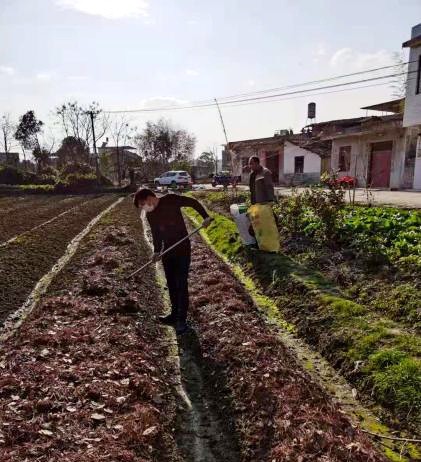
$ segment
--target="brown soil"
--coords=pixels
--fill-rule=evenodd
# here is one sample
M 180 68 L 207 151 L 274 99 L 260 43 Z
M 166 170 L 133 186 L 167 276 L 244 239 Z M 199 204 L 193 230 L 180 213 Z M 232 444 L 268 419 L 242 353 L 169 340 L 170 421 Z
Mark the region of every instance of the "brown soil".
M 359 430 L 354 428 L 347 417 L 298 365 L 293 357 L 280 341 L 273 326 L 268 326 L 259 316 L 251 300 L 241 285 L 230 271 L 200 239 L 196 238 L 194 244 L 190 286 L 192 298 L 191 313 L 204 354 L 204 359 L 215 389 L 214 393 L 220 398 L 222 411 L 230 403 L 242 450 L 242 461 L 351 461 L 380 461 L 385 460 Z M 217 378 L 224 377 L 224 382 Z
M 67 210 L 80 204 L 94 196 L 45 196 L 37 197 L 29 196 L 27 197 L 12 197 L 0 202 L 0 244 L 16 236 L 37 226 Z
M 47 225 L 22 236 L 17 240 L 4 247 L 0 247 L 0 321 L 4 321 L 7 316 L 16 310 L 22 305 L 37 282 L 53 265 L 64 252 L 69 241 L 83 229 L 91 219 L 116 200 L 116 196 L 102 196 L 86 202 L 59 219 Z
M 47 462 L 179 462 L 177 447 L 172 435 L 175 421 L 176 404 L 173 391 L 175 379 L 174 363 L 169 358 L 169 341 L 162 328 L 152 318 L 163 309 L 161 295 L 156 283 L 154 271 L 150 269 L 142 274 L 142 284 L 121 278 L 147 259 L 148 250 L 142 240 L 142 227 L 128 200 L 105 217 L 82 244 L 69 266 L 58 276 L 40 305 L 29 316 L 17 334 L 2 344 L 0 402 L 0 462 L 34 461 Z M 94 287 L 102 287 L 97 293 Z

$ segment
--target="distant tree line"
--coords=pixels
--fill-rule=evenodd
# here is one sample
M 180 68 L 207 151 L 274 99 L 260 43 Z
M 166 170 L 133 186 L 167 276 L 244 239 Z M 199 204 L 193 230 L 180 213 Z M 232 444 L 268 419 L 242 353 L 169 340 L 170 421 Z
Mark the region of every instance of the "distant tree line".
M 121 165 L 136 170 L 142 179 L 148 180 L 168 169 L 191 169 L 196 140 L 194 135 L 183 129 L 174 126 L 170 121 L 163 119 L 154 122 L 148 121 L 143 129 L 138 129 L 125 115 L 111 115 L 104 112 L 96 101 L 85 107 L 75 101 L 67 102 L 56 108 L 53 114 L 54 120 L 51 127 L 47 127 L 46 123 L 38 118 L 33 110 L 29 110 L 15 122 L 8 113 L 0 117 L 0 150 L 6 153 L 19 150 L 23 157 L 21 168 L 27 169 L 33 166 L 39 174 L 52 167 L 61 170 L 72 164 L 85 164 L 93 167 L 97 164 L 109 169 L 116 168 L 119 184 L 124 176 Z M 134 148 L 137 154 L 124 162 L 122 158 L 126 153 L 128 147 Z M 105 139 L 100 149 L 102 157 L 108 155 L 108 159 L 98 159 L 93 148 Z M 108 145 L 108 140 L 112 141 L 112 146 Z

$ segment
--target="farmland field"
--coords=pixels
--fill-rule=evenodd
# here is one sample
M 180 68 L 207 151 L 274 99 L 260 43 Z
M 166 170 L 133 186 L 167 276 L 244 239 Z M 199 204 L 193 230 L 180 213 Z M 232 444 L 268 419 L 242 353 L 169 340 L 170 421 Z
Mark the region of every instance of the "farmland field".
M 319 460 L 370 462 L 386 460 L 381 452 L 308 373 L 279 338 L 277 329 L 259 314 L 247 291 L 230 270 L 199 237 L 194 240 L 190 289 L 192 330 L 184 337 L 176 338 L 172 329 L 158 325 L 155 318 L 167 309 L 164 292 L 153 266 L 130 281 L 123 277 L 147 260 L 150 254 L 141 220 L 127 198 L 102 217 L 80 244 L 71 260 L 55 277 L 44 295 L 16 332 L 3 341 L 0 358 L 0 461 L 69 461 L 180 462 L 184 461 L 235 462 Z M 115 197 L 94 198 L 67 215 L 64 227 L 54 222 L 41 233 L 29 233 L 23 252 L 6 245 L 8 263 L 19 262 L 8 285 L 1 286 L 9 311 L 15 309 L 36 281 L 64 251 L 65 244 L 102 210 L 115 201 Z M 24 282 L 17 287 L 14 280 Z
M 40 207 L 42 218 L 38 219 L 34 211 L 32 198 L 22 204 L 25 208 L 29 205 L 28 218 L 29 232 L 20 234 L 18 238 L 0 247 L 0 321 L 4 321 L 7 316 L 21 306 L 38 281 L 54 264 L 64 252 L 70 240 L 78 234 L 88 223 L 94 217 L 115 200 L 116 196 L 98 196 L 100 197 L 77 198 L 75 203 L 66 204 L 70 209 L 68 213 L 40 227 L 33 229 L 33 225 L 40 224 L 46 217 L 44 208 Z M 12 230 L 11 235 L 23 230 L 21 218 L 9 211 L 7 218 Z M 47 205 L 46 209 L 55 217 L 59 212 L 55 205 Z M 18 225 L 14 226 L 15 215 Z M 62 210 L 64 203 L 60 205 L 59 210 Z M 46 201 L 51 204 L 51 197 Z
M 0 244 L 47 221 L 52 219 L 62 213 L 88 200 L 90 196 L 69 196 L 17 196 L 19 197 L 0 198 Z

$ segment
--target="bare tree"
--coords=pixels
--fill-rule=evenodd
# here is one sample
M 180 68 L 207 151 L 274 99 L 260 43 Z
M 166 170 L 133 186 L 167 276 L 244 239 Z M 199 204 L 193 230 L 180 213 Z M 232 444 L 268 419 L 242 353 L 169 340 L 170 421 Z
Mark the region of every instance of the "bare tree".
M 0 119 L 0 133 L 1 131 L 0 145 L 2 149 L 7 155 L 13 148 L 15 140 L 14 135 L 16 128 L 11 119 L 10 114 L 4 114 Z
M 196 141 L 195 136 L 183 129 L 175 129 L 170 122 L 164 119 L 161 119 L 157 122 L 148 121 L 142 132 L 136 135 L 135 142 L 144 165 L 144 175 L 148 177 L 161 173 L 171 165 L 175 163 L 186 162 L 191 163 L 193 156 Z
M 122 173 L 122 169 L 121 148 L 124 148 L 128 141 L 133 138 L 135 127 L 130 126 L 130 122 L 125 115 L 121 115 L 114 118 L 111 122 L 109 128 L 110 133 L 113 141 L 115 145 L 117 166 L 117 173 L 118 183 L 121 187 Z
M 396 98 L 403 98 L 406 96 L 407 78 L 407 70 L 403 54 L 396 52 L 393 55 L 393 60 L 396 67 L 394 68 L 396 76 L 394 77 L 390 86 L 392 90 L 392 96 Z
M 91 122 L 90 113 L 94 114 L 95 128 L 95 142 L 98 142 L 105 134 L 109 126 L 109 120 L 107 115 L 102 110 L 97 102 L 93 102 L 88 106 L 82 106 L 76 101 L 71 102 L 67 102 L 56 108 L 55 113 L 57 120 L 57 122 L 61 127 L 64 133 L 65 137 L 73 137 L 79 139 L 84 140 L 89 147 L 93 141 L 92 125 Z

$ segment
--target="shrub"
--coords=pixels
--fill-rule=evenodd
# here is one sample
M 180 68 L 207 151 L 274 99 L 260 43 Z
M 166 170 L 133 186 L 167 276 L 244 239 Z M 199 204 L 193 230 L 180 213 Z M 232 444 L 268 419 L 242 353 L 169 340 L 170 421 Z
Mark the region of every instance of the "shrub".
M 279 214 L 279 222 L 282 234 L 286 237 L 295 237 L 301 235 L 313 239 L 315 244 L 335 245 L 337 240 L 338 220 L 341 211 L 345 205 L 344 196 L 344 191 L 341 189 L 331 188 L 327 191 L 319 187 L 311 187 L 303 192 L 286 198 L 283 198 L 275 209 L 275 213 Z
M 0 184 L 14 185 L 34 183 L 36 178 L 35 174 L 31 172 L 26 172 L 22 170 L 13 167 L 7 166 L 0 166 Z
M 57 192 L 70 193 L 74 193 L 85 192 L 90 191 L 96 189 L 97 185 L 97 180 L 95 175 L 91 174 L 68 174 L 65 180 L 60 180 L 56 185 L 55 189 Z
M 51 177 L 58 177 L 59 173 L 56 169 L 51 166 L 46 166 L 42 168 L 41 174 L 44 175 Z
M 70 163 L 65 166 L 60 172 L 60 178 L 62 179 L 66 179 L 68 175 L 85 175 L 94 174 L 95 172 L 94 168 L 87 164 L 79 163 Z

